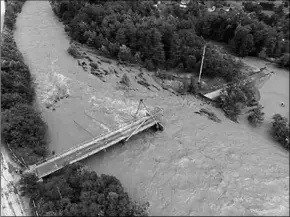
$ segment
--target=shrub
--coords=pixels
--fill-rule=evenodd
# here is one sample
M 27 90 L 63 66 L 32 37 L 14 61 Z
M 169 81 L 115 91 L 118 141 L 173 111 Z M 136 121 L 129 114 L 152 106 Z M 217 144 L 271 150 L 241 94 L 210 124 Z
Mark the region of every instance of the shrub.
M 288 119 L 284 117 L 279 114 L 275 114 L 272 118 L 273 119 L 272 126 L 272 134 L 273 138 L 281 144 L 287 149 L 289 150 L 289 124 Z
M 92 68 L 93 69 L 95 70 L 99 68 L 99 65 L 97 63 L 91 62 L 90 65 Z
M 284 67 L 290 67 L 290 54 L 288 53 L 284 53 L 282 57 L 279 58 L 278 62 L 279 66 Z
M 73 56 L 75 58 L 80 58 L 82 55 L 81 54 L 74 45 L 71 44 L 68 49 L 69 50 L 67 50 L 69 54 Z
M 188 72 L 192 72 L 194 69 L 196 64 L 196 60 L 195 56 L 191 55 L 189 55 L 186 60 L 186 71 Z
M 21 179 L 20 183 L 22 194 L 29 196 L 33 200 L 35 201 L 38 213 L 41 216 L 55 215 L 60 216 L 148 216 L 148 204 L 139 204 L 131 200 L 118 179 L 113 176 L 105 175 L 97 175 L 96 172 L 86 170 L 86 169 L 79 164 L 75 164 L 64 167 L 55 177 L 46 179 L 42 182 L 37 182 L 37 177 L 33 174 L 24 174 Z
M 126 75 L 128 74 L 124 74 L 121 79 L 120 83 L 121 83 L 127 86 L 130 86 L 130 81 L 128 76 Z
M 123 44 L 120 48 L 120 50 L 118 54 L 119 59 L 123 61 L 131 61 L 132 57 L 130 48 L 129 48 L 124 45 Z
M 263 112 L 262 111 L 263 108 L 262 105 L 257 105 L 259 106 L 255 108 L 250 110 L 251 113 L 250 114 L 248 117 L 248 120 L 252 125 L 257 126 L 255 125 L 260 124 L 264 121 L 264 117 L 265 113 Z
M 191 82 L 189 86 L 189 92 L 193 94 L 196 94 L 198 91 L 199 87 L 198 86 L 198 82 L 196 78 L 193 77 L 195 76 L 191 76 Z
M 153 71 L 155 68 L 153 63 L 151 59 L 146 59 L 144 63 L 144 67 L 150 71 Z

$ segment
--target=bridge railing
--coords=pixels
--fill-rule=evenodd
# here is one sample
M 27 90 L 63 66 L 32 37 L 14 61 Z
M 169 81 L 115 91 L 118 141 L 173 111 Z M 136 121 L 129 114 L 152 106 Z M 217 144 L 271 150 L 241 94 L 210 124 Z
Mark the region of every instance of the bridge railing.
M 48 157 L 36 163 L 35 166 L 39 165 L 52 159 L 62 155 L 68 152 L 78 148 L 88 143 L 98 139 L 105 136 L 106 135 L 110 133 L 111 132 L 107 132 L 102 134 L 85 141 L 82 142 L 73 146 L 73 147 L 67 150 L 62 151 L 54 155 Z M 136 121 L 137 120 L 131 120 L 126 122 L 125 121 L 126 125 L 121 127 L 119 126 L 110 130 L 112 132 L 116 131 L 125 127 L 126 126 L 128 126 Z M 159 108 L 156 109 L 152 111 L 154 112 L 150 113 L 155 116 L 156 115 L 159 113 L 160 113 L 161 109 Z M 142 117 L 143 118 L 147 116 Z M 149 118 L 150 120 L 150 117 Z
M 269 73 L 266 73 L 258 71 L 259 72 L 254 72 L 249 75 L 249 76 L 242 80 L 243 81 L 237 82 L 240 84 L 244 84 L 253 82 L 253 81 L 258 78 L 255 76 L 259 75 L 258 79 L 262 79 L 261 78 L 269 75 Z M 220 89 L 227 87 L 233 84 L 235 84 L 235 82 L 233 81 L 231 82 L 230 82 L 216 86 L 215 87 L 210 89 L 206 94 L 209 93 L 213 92 Z

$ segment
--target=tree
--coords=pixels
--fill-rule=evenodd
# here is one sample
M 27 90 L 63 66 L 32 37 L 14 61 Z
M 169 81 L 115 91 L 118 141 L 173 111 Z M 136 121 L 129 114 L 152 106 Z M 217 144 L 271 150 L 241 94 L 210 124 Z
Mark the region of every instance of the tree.
M 163 48 L 163 45 L 161 41 L 162 40 L 162 36 L 160 32 L 156 29 L 153 29 L 151 33 L 151 37 L 152 41 L 151 42 L 151 46 L 150 46 L 152 50 L 152 58 L 151 58 L 153 63 L 157 66 L 161 66 L 165 61 L 165 56 Z
M 195 56 L 191 55 L 189 55 L 186 60 L 186 69 L 188 72 L 192 72 L 194 69 L 196 64 L 196 60 Z
M 148 59 L 146 59 L 144 63 L 144 67 L 150 71 L 153 71 L 155 68 L 153 63 L 152 60 Z
M 282 57 L 280 57 L 279 62 L 278 62 L 280 66 L 285 67 L 290 67 L 290 54 L 288 53 L 284 53 Z
M 272 118 L 273 119 L 272 126 L 272 134 L 273 138 L 279 142 L 281 144 L 287 149 L 289 150 L 289 124 L 288 119 L 279 114 L 275 114 Z
M 131 200 L 128 195 L 124 190 L 119 180 L 112 176 L 104 175 L 98 176 L 95 172 L 89 171 L 80 164 L 75 164 L 64 167 L 61 171 L 57 172 L 53 178 L 48 178 L 41 182 L 37 182 L 38 178 L 33 174 L 24 174 L 20 181 L 22 194 L 32 197 L 30 198 L 35 201 L 39 215 L 42 216 L 46 216 L 50 214 L 61 216 L 148 216 L 147 208 L 148 208 L 147 204 L 139 204 Z
M 237 54 L 243 57 L 246 56 L 253 51 L 254 42 L 253 39 L 253 35 L 249 33 L 249 31 L 246 27 L 242 26 L 238 26 L 235 32 L 235 35 L 231 42 L 232 46 L 232 47 Z
M 118 54 L 119 59 L 123 61 L 131 61 L 132 59 L 131 51 L 130 48 L 129 48 L 124 45 L 123 44 L 120 48 L 120 50 Z
M 179 62 L 180 62 L 181 54 L 181 40 L 178 34 L 177 33 L 173 33 L 173 34 L 171 42 L 170 55 L 170 59 L 169 64 L 170 62 L 171 67 L 176 67 Z
M 238 117 L 241 113 L 241 109 L 248 105 L 253 99 L 253 95 L 254 95 L 253 89 L 249 88 L 245 88 L 244 86 L 236 85 L 235 84 L 223 89 L 221 92 L 219 100 L 218 100 L 221 107 L 227 116 L 232 120 L 236 122 Z
M 126 38 L 125 29 L 123 28 L 119 28 L 116 34 L 116 40 L 119 44 L 124 45 L 126 45 L 127 41 Z
M 249 116 L 248 115 L 248 120 L 252 125 L 257 126 L 255 125 L 260 124 L 264 121 L 264 117 L 265 113 L 263 112 L 262 111 L 263 107 L 261 105 L 257 105 L 259 106 L 249 111 L 251 112 Z

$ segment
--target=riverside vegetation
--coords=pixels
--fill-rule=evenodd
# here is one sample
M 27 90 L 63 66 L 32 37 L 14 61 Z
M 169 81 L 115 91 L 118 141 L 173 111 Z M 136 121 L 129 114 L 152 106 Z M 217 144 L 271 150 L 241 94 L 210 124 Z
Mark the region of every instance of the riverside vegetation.
M 2 115 L 1 124 L 1 135 L 4 143 L 16 156 L 22 163 L 22 158 L 27 165 L 36 163 L 47 156 L 48 139 L 47 138 L 47 124 L 42 120 L 40 112 L 36 109 L 34 104 L 35 98 L 34 82 L 28 67 L 24 62 L 22 54 L 19 51 L 13 37 L 13 33 L 17 16 L 26 0 L 21 1 L 8 1 L 5 16 L 5 29 L 2 35 L 1 54 L 1 111 Z M 119 180 L 113 176 L 103 175 L 99 176 L 94 172 L 87 171 L 81 164 L 74 164 L 66 167 L 54 176 L 45 179 L 43 183 L 39 183 L 37 178 L 34 174 L 26 173 L 22 174 L 20 184 L 22 193 L 30 198 L 30 203 L 32 208 L 32 201 L 35 202 L 37 213 L 43 216 L 55 216 L 59 215 L 68 216 L 92 216 L 96 215 L 101 216 L 147 216 L 148 203 L 140 204 L 132 201 L 124 190 Z M 56 188 L 60 187 L 59 193 Z
M 1 135 L 3 139 L 3 143 L 9 147 L 19 160 L 27 164 L 33 164 L 47 155 L 47 140 L 46 133 L 47 127 L 44 121 L 42 120 L 41 115 L 34 105 L 35 93 L 33 79 L 28 67 L 24 62 L 22 54 L 19 52 L 13 36 L 17 14 L 21 12 L 21 9 L 25 1 L 8 1 L 5 16 L 5 28 L 2 35 L 1 54 L 1 112 L 2 116 L 1 123 Z
M 251 55 L 255 56 L 276 58 L 281 62 L 281 66 L 290 66 L 286 58 L 289 53 L 289 30 L 283 28 L 284 22 L 289 22 L 289 18 L 278 9 L 273 13 L 279 15 L 278 22 L 269 24 L 263 19 L 254 18 L 243 11 L 238 11 L 208 13 L 203 6 L 193 0 L 185 11 L 177 5 L 172 5 L 159 12 L 153 5 L 152 1 L 116 1 L 112 2 L 88 0 L 74 1 L 60 1 L 50 0 L 54 13 L 65 23 L 65 29 L 72 39 L 100 50 L 105 55 L 125 61 L 130 61 L 141 64 L 151 71 L 160 68 L 167 69 L 176 68 L 180 71 L 197 72 L 200 67 L 202 55 L 202 49 L 208 39 L 228 43 L 234 53 L 240 56 Z M 21 54 L 17 49 L 13 36 L 16 17 L 25 1 L 8 1 L 5 17 L 6 30 L 3 34 L 3 40 L 1 48 L 2 57 L 1 64 L 2 134 L 3 142 L 11 148 L 18 158 L 22 158 L 31 165 L 47 155 L 47 126 L 42 120 L 40 114 L 33 105 L 35 96 L 33 80 Z M 66 167 L 54 176 L 46 179 L 43 183 L 38 183 L 36 177 L 31 174 L 23 175 L 21 182 L 23 192 L 34 200 L 39 214 L 44 215 L 132 215 L 148 215 L 147 206 L 138 204 L 132 201 L 124 191 L 120 183 L 115 177 L 104 175 L 99 176 L 95 173 L 87 170 L 78 164 Z M 208 45 L 204 65 L 204 75 L 210 77 L 221 77 L 227 82 L 239 80 L 245 76 L 240 72 L 241 63 L 230 55 L 217 50 L 214 46 Z M 254 93 L 249 86 L 233 86 L 224 90 L 221 101 L 221 108 L 236 119 L 243 107 L 253 100 Z M 274 138 L 289 150 L 289 124 L 287 119 L 278 114 L 273 117 L 272 133 Z M 130 82 L 124 77 L 123 83 Z M 254 117 L 250 120 L 263 120 Z M 74 51 L 68 50 L 73 54 L 78 55 Z

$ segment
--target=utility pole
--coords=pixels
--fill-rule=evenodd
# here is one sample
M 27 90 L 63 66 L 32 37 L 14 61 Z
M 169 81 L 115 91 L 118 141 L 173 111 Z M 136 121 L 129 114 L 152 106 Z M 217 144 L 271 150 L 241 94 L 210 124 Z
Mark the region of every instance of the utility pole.
M 56 186 L 57 188 L 57 190 L 61 199 L 63 199 L 59 188 L 60 187 Z
M 201 77 L 203 66 L 204 59 L 205 53 L 206 44 L 205 43 L 203 50 L 202 60 L 200 70 L 198 82 L 199 85 L 200 83 Z

